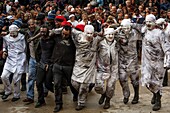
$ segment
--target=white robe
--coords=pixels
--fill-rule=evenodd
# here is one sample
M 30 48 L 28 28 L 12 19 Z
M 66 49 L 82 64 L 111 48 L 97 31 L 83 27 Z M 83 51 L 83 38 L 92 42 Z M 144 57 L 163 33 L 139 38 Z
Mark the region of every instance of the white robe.
M 154 29 L 150 31 L 148 29 L 145 33 L 145 35 L 142 44 L 142 61 L 141 76 L 142 74 L 141 81 L 143 86 L 147 86 L 152 92 L 157 93 L 157 91 L 161 90 L 165 71 L 164 66 L 164 55 L 170 55 L 170 44 L 166 37 L 165 36 L 164 32 L 159 29 Z
M 99 38 L 100 37 L 94 37 L 92 41 L 87 41 L 86 38 L 85 34 L 74 29 L 72 32 L 73 34 L 73 38 L 76 48 L 76 57 L 75 64 L 73 69 L 72 80 L 73 80 L 80 83 L 95 83 L 96 71 L 96 64 L 95 66 L 96 61 L 96 57 L 97 45 Z
M 15 39 L 11 37 L 10 36 L 9 34 L 4 37 L 3 38 L 3 51 L 6 51 L 7 53 L 7 58 L 5 63 L 4 68 L 5 69 L 11 72 L 12 73 L 16 73 L 21 74 L 26 72 L 26 63 L 27 65 L 26 58 L 26 46 L 25 37 L 24 35 L 19 33 L 17 37 Z

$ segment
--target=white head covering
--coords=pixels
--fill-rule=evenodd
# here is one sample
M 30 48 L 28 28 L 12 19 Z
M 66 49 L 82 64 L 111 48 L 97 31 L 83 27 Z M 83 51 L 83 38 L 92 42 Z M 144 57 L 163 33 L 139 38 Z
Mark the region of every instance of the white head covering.
M 130 28 L 131 24 L 131 20 L 129 19 L 123 19 L 121 23 L 121 26 Z
M 146 16 L 145 21 L 147 22 L 148 21 L 155 22 L 156 21 L 156 17 L 152 14 L 150 14 Z
M 94 27 L 91 25 L 85 25 L 84 30 L 85 33 L 94 33 Z
M 70 18 L 76 15 L 72 14 L 68 17 Z
M 129 19 L 123 19 L 121 23 L 122 29 L 123 32 L 127 35 L 130 33 L 131 29 L 131 20 Z
M 161 24 L 165 23 L 165 19 L 164 18 L 160 18 L 156 20 L 156 24 Z
M 114 32 L 114 28 L 106 28 L 104 32 L 104 35 L 113 34 Z
M 13 24 L 9 26 L 9 32 L 14 31 L 19 31 L 19 27 L 17 25 L 13 25 Z
M 106 28 L 104 32 L 104 34 L 106 38 L 107 41 L 111 42 L 115 39 L 114 38 L 115 33 L 114 28 Z

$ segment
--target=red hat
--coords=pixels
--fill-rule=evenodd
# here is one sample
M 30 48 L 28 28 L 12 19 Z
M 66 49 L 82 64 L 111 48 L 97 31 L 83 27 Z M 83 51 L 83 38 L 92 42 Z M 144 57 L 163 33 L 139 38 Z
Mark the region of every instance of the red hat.
M 73 25 L 69 22 L 65 21 L 64 20 L 61 24 L 62 27 L 67 26 L 71 27 Z
M 81 24 L 79 24 L 74 28 L 80 30 L 83 32 L 84 32 L 84 29 L 85 25 Z
M 65 17 L 60 15 L 61 16 L 56 16 L 55 19 L 62 22 L 67 20 L 66 19 Z

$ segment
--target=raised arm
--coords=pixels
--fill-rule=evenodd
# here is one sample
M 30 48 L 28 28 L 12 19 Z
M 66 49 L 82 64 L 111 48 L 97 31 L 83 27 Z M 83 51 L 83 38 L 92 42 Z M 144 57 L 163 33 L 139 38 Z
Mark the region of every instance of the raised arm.
M 29 43 L 34 40 L 41 37 L 41 34 L 39 33 L 33 37 L 31 37 L 28 39 L 27 40 L 28 44 Z

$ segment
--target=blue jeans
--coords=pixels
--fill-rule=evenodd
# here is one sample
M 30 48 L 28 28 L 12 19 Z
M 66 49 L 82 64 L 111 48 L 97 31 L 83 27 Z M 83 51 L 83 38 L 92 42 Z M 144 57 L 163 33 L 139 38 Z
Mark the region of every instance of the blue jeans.
M 29 64 L 29 70 L 28 77 L 28 81 L 27 85 L 28 83 L 27 92 L 27 98 L 34 99 L 34 84 L 36 77 L 36 60 L 34 58 L 30 57 Z

